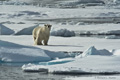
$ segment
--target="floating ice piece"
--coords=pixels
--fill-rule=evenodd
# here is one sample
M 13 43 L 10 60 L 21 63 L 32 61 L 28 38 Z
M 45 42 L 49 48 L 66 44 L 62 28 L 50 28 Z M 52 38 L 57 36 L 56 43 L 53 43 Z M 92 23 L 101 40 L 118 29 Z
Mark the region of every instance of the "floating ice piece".
M 105 37 L 107 39 L 116 39 L 118 38 L 114 35 L 110 35 Z
M 120 35 L 120 30 L 110 30 L 112 31 L 108 31 L 107 34 L 118 35 Z
M 39 65 L 51 65 L 62 64 L 74 61 L 74 59 L 72 58 L 63 58 L 65 59 L 60 59 L 54 60 L 47 62 L 40 62 Z
M 28 63 L 30 64 L 24 65 L 22 67 L 23 71 L 28 72 L 48 72 L 48 70 L 47 66 L 44 66 L 40 65 L 42 66 L 32 64 Z
M 49 68 L 50 65 L 57 65 L 57 64 L 59 65 L 59 64 L 65 64 L 66 63 L 74 61 L 74 58 L 64 58 L 64 59 L 57 59 L 57 60 L 53 60 L 48 62 L 41 62 L 39 64 L 35 65 L 35 64 L 27 64 L 27 65 L 24 65 L 22 66 L 23 71 L 25 71 L 25 72 L 48 72 L 48 71 L 53 73 L 53 71 L 52 71 Z M 54 72 L 55 72 L 55 71 Z

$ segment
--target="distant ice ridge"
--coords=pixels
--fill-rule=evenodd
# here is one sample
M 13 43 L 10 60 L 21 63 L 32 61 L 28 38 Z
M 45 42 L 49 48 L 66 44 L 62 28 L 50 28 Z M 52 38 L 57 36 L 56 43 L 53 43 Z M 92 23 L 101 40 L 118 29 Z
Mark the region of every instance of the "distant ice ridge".
M 11 29 L 1 24 L 0 25 L 0 35 L 9 35 L 14 34 L 14 30 Z
M 119 50 L 116 50 L 112 52 L 112 53 L 107 50 L 103 49 L 104 50 L 98 50 L 93 46 L 92 46 L 89 48 L 80 55 L 75 57 L 75 58 L 68 59 L 66 58 L 62 59 L 58 59 L 53 61 L 48 62 L 48 65 L 38 64 L 39 65 L 30 64 L 21 66 L 23 67 L 21 68 L 25 71 L 34 71 L 45 72 L 57 74 L 82 74 L 80 73 L 84 74 L 85 72 L 85 74 L 90 73 L 107 73 L 105 74 L 109 73 L 113 74 L 114 73 L 120 73 L 120 69 L 119 65 L 120 67 L 119 59 L 120 61 L 120 56 L 115 56 L 114 53 L 119 53 Z M 59 64 L 55 64 L 49 65 L 49 63 L 57 63 Z M 64 63 L 65 61 L 69 61 L 65 63 Z M 116 51 L 118 52 L 115 52 Z
M 0 5 L 30 5 L 28 3 L 15 0 L 12 0 L 8 1 L 0 1 Z
M 120 4 L 120 0 L 113 0 L 114 3 L 119 4 Z
M 103 36 L 100 38 L 111 39 L 120 39 L 120 35 L 119 37 L 120 33 L 120 30 L 112 30 L 108 31 L 101 31 L 103 32 L 99 31 L 101 32 L 97 31 L 99 32 L 95 31 L 80 31 L 79 35 L 80 34 L 82 36 L 97 36 L 98 37 Z
M 120 36 L 112 35 L 108 35 L 110 36 L 105 36 L 106 39 L 120 39 Z
M 37 19 L 41 17 L 42 18 L 49 16 L 43 12 L 36 11 L 24 10 L 26 11 L 21 11 L 10 13 L 6 12 L 8 13 L 2 13 L 1 11 L 0 16 L 1 18 L 14 19 L 12 18 L 17 19 L 33 19 L 33 18 Z M 13 7 L 14 7 L 14 6 L 13 5 Z M 19 5 L 19 7 L 20 7 L 20 6 Z M 22 7 L 21 6 L 21 8 L 22 8 Z
M 15 33 L 15 35 L 32 35 L 32 32 L 34 28 L 39 26 L 39 24 L 33 26 L 26 28 L 25 28 Z
M 44 7 L 50 7 L 51 8 L 52 7 L 57 8 L 55 7 L 60 8 L 67 8 L 80 7 L 85 5 L 86 6 L 95 6 L 99 5 L 97 6 L 105 4 L 104 1 L 98 0 L 73 0 L 75 1 L 71 0 L 63 0 L 65 1 L 61 0 L 62 1 L 58 0 L 60 1 L 54 0 L 44 0 L 46 1 L 40 0 L 35 1 L 33 0 L 27 0 L 29 1 L 25 0 L 12 0 L 8 1 L 0 1 L 0 4 L 3 5 L 34 5 Z
M 59 30 L 53 31 L 55 30 L 51 31 L 51 35 L 54 36 L 69 37 L 75 36 L 75 33 L 76 32 L 65 29 L 61 29 Z
M 73 0 L 75 1 L 71 0 L 57 0 L 59 1 L 55 0 L 27 0 L 29 1 L 25 0 L 8 0 L 10 1 L 7 0 L 5 1 L 0 1 L 0 5 L 33 5 L 43 7 L 45 7 L 54 8 L 52 7 L 57 8 L 76 8 L 81 7 L 85 8 L 87 6 L 99 6 L 103 5 L 101 6 L 113 4 L 116 5 L 120 4 L 120 0 Z
M 119 37 L 120 33 L 120 30 L 111 30 L 107 31 L 109 30 L 105 31 L 100 32 L 102 31 L 98 32 L 100 31 L 96 32 L 98 31 L 89 31 L 91 30 L 85 31 L 80 31 L 82 30 L 78 31 L 73 30 L 75 31 L 73 31 L 68 29 L 62 28 L 64 29 L 60 28 L 53 28 L 50 33 L 51 33 L 51 36 L 55 36 L 68 37 L 72 37 L 78 35 L 89 35 L 87 36 L 91 35 L 95 35 L 98 36 L 102 35 L 106 37 L 103 38 L 110 39 L 120 39 L 120 35 Z M 15 31 L 9 28 L 8 27 L 10 26 L 5 26 L 2 24 L 0 24 L 0 35 L 12 35 L 10 34 L 17 35 L 32 35 L 32 32 L 35 27 L 39 26 L 39 24 L 37 24 L 33 26 L 29 26 L 18 31 Z
M 108 17 L 113 17 L 113 21 L 115 21 L 114 18 L 115 17 L 119 17 L 120 15 L 120 13 L 118 12 L 110 12 L 106 13 L 101 13 L 97 16 L 100 17 L 106 17 L 107 18 Z M 112 19 L 112 18 L 111 18 L 111 19 Z
M 66 37 L 70 37 L 75 36 L 75 32 L 73 31 L 72 31 L 65 29 L 62 29 L 58 30 L 53 30 L 50 32 L 52 36 L 57 36 Z M 34 28 L 39 26 L 39 24 L 37 24 L 37 25 L 26 28 L 23 29 L 15 33 L 15 35 L 32 35 L 32 32 Z
M 76 0 L 72 1 L 69 1 L 61 2 L 62 7 L 69 7 L 70 8 L 81 7 L 85 8 L 87 6 L 98 6 L 106 4 L 103 2 L 105 1 L 97 0 Z

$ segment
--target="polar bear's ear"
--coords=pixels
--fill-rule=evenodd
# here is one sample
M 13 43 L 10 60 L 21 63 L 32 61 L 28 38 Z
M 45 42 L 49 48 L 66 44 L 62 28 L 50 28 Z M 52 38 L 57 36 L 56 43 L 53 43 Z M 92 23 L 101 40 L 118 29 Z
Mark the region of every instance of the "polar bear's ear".
M 52 26 L 53 25 L 48 25 L 48 28 L 51 28 Z
M 47 26 L 47 24 L 44 24 L 44 26 Z

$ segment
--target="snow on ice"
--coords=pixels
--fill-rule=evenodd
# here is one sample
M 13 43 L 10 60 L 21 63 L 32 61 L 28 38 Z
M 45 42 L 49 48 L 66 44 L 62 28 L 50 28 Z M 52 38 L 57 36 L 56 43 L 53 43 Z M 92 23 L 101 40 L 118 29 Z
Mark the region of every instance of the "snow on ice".
M 2 62 L 31 62 L 42 61 L 46 61 L 50 60 L 50 57 L 47 55 L 45 53 L 42 49 L 39 49 L 34 47 L 24 46 L 8 42 L 4 41 L 0 41 L 0 58 Z

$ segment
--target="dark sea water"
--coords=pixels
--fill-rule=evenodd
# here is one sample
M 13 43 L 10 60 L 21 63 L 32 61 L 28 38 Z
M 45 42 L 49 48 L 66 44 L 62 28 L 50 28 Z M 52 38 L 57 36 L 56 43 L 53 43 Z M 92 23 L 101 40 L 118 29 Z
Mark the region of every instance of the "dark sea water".
M 88 79 L 92 77 L 94 80 L 106 80 L 102 78 L 112 78 L 111 80 L 120 80 L 116 78 L 118 77 L 114 77 L 116 76 L 120 76 L 119 74 L 115 75 L 96 75 L 90 74 L 86 75 L 88 74 L 84 75 L 80 74 L 81 75 L 73 75 L 75 74 L 70 75 L 60 74 L 61 75 L 57 74 L 50 74 L 37 72 L 32 73 L 34 72 L 25 72 L 21 70 L 23 69 L 19 66 L 0 66 L 0 80 L 71 80 L 71 79 L 65 79 L 68 78 L 72 78 L 72 80 L 75 80 L 73 79 L 75 78 L 79 78 L 77 79 L 82 80 L 82 77 L 87 77 L 84 79 L 89 78 L 86 80 L 90 80 Z M 106 79 L 108 80 L 110 79 Z M 98 78 L 100 79 L 97 79 Z
M 15 67 L 11 66 L 0 66 L 0 80 L 61 80 L 66 77 L 64 76 L 66 75 L 57 75 L 42 73 L 31 73 L 23 72 L 21 67 L 16 66 L 18 67 L 14 66 Z

